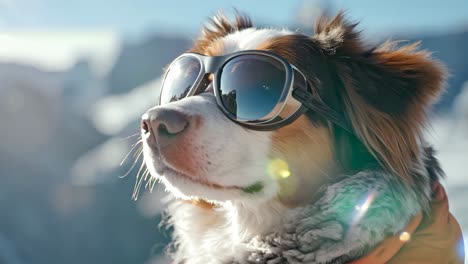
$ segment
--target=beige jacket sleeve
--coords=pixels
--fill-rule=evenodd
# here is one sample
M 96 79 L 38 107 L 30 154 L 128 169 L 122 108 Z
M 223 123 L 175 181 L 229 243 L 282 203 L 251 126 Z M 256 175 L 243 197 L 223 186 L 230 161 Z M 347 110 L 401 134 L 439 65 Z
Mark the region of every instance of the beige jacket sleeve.
M 367 255 L 351 264 L 382 264 L 380 263 L 392 264 L 464 264 L 464 244 L 461 230 L 459 224 L 449 211 L 448 200 L 444 188 L 438 182 L 433 189 L 434 197 L 431 206 L 431 215 L 419 215 L 413 218 L 404 231 L 404 234 L 398 234 L 387 239 L 380 244 Z

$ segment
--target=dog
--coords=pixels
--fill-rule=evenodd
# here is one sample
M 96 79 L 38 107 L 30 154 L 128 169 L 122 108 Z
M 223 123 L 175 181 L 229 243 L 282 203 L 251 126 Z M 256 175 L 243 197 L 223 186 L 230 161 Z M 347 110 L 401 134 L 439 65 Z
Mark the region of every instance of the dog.
M 443 175 L 431 147 L 424 141 L 423 132 L 428 109 L 441 92 L 446 76 L 446 69 L 426 51 L 419 50 L 418 44 L 402 45 L 389 41 L 374 47 L 363 42 L 355 24 L 340 13 L 333 18 L 320 17 L 316 23 L 313 36 L 308 36 L 284 29 L 256 28 L 247 16 L 239 14 L 232 21 L 222 15 L 214 16 L 187 54 L 170 65 L 164 81 L 161 103 L 143 114 L 141 124 L 144 161 L 153 181 L 162 182 L 172 198 L 168 205 L 167 221 L 174 229 L 170 253 L 175 263 L 346 263 L 358 260 L 396 234 L 414 235 L 407 225 L 420 216 L 431 216 L 435 186 Z M 253 107 L 257 112 L 265 104 L 261 96 L 247 106 L 240 99 L 242 90 L 224 94 L 225 87 L 257 78 L 265 71 L 274 71 L 277 66 L 286 83 L 307 80 L 306 89 L 289 94 L 282 107 L 293 116 L 279 126 L 275 121 L 249 120 L 247 111 L 243 120 L 237 109 Z M 170 90 L 186 86 L 190 88 L 179 94 Z M 249 55 L 258 60 L 256 66 L 249 66 Z M 446 252 L 451 252 L 455 245 L 450 244 Z M 234 77 L 228 77 L 236 71 L 243 71 Z M 263 58 L 271 65 L 263 67 Z M 271 79 L 279 76 L 270 73 Z

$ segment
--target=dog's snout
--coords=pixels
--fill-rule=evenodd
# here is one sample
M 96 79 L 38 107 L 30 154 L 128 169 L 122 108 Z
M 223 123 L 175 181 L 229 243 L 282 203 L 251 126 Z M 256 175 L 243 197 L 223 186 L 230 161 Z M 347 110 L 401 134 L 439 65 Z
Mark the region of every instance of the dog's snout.
M 148 135 L 156 139 L 156 143 L 161 146 L 165 146 L 184 132 L 188 128 L 190 121 L 188 116 L 178 111 L 170 109 L 158 108 L 151 109 L 142 116 L 141 125 L 142 133 L 147 134 L 152 134 Z

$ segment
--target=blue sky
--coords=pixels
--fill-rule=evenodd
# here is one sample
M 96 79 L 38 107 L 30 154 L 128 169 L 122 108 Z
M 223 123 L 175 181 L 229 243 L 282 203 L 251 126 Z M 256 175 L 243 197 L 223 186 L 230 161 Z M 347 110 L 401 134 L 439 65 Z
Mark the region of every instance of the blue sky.
M 328 2 L 326 0 L 320 1 L 289 0 L 285 1 L 243 0 L 232 1 L 222 0 L 205 0 L 201 1 L 187 0 L 168 0 L 164 1 L 154 0 L 123 0 L 119 1 L 79 0 L 72 1 L 56 0 L 0 0 L 0 31 L 34 30 L 114 30 L 128 35 L 137 34 L 147 31 L 176 32 L 195 34 L 204 20 L 218 10 L 223 9 L 228 11 L 235 7 L 251 15 L 254 20 L 265 24 L 278 25 L 289 25 L 297 21 L 297 15 L 302 6 L 306 3 Z M 450 27 L 468 27 L 468 0 L 394 0 L 388 1 L 366 0 L 336 0 L 331 2 L 334 9 L 346 9 L 352 17 L 361 21 L 361 27 L 371 32 L 412 30 L 417 31 L 445 30 Z

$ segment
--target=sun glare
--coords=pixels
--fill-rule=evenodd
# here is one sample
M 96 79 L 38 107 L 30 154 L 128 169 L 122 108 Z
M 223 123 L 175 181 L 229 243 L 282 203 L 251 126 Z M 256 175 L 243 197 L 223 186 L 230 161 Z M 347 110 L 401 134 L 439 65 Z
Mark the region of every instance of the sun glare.
M 399 237 L 400 241 L 404 242 L 408 242 L 411 238 L 411 234 L 405 231 L 406 232 L 402 232 Z
M 276 178 L 280 178 L 284 179 L 290 177 L 291 175 L 291 171 L 290 173 L 289 167 L 286 161 L 279 159 L 274 159 L 269 162 L 267 170 L 268 170 L 268 174 L 272 177 Z

